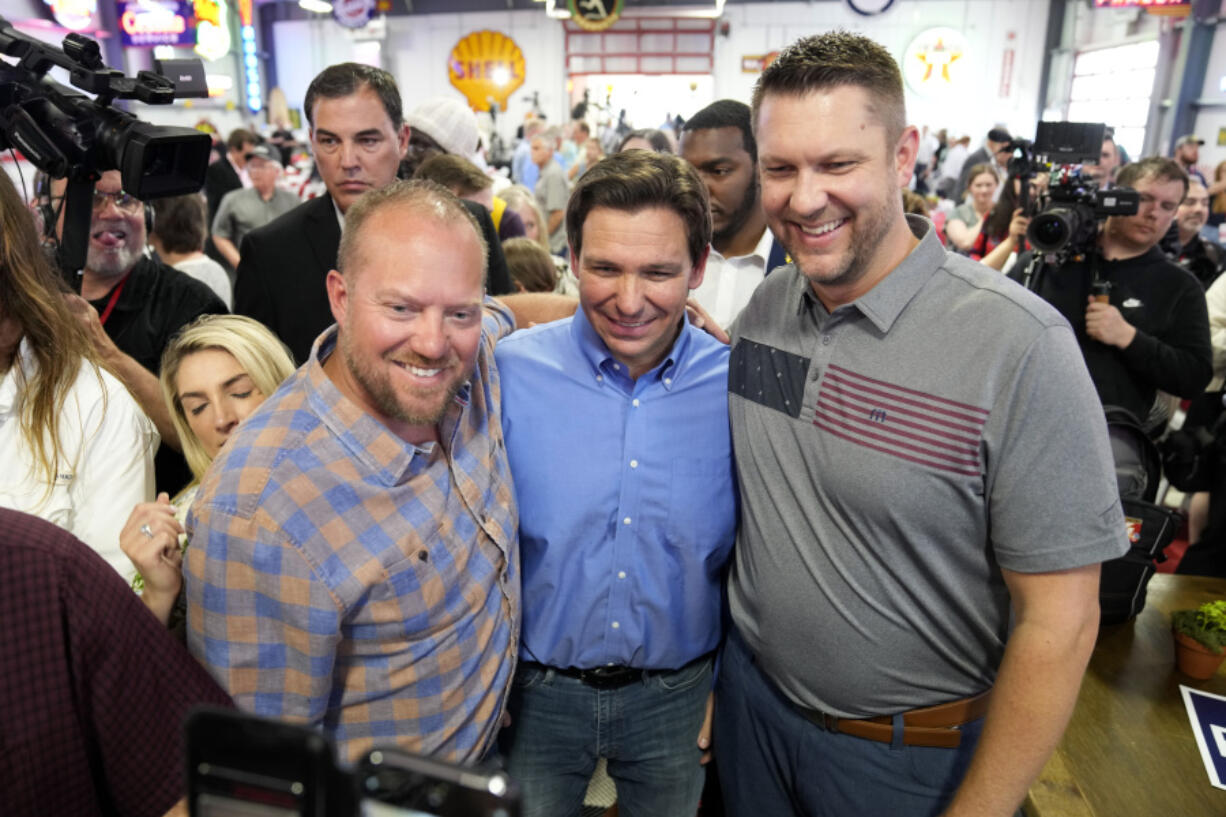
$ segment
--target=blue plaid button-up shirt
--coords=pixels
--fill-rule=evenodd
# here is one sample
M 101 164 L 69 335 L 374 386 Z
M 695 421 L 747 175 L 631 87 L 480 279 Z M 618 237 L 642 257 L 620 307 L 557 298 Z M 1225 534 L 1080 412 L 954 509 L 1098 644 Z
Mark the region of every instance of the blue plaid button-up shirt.
M 440 443 L 425 448 L 409 445 L 341 394 L 321 368 L 336 345 L 335 326 L 317 340 L 310 359 L 235 432 L 203 481 L 187 523 L 190 544 L 185 562 L 189 647 L 242 708 L 260 714 L 318 725 L 335 738 L 341 757 L 353 761 L 373 746 L 395 744 L 409 751 L 467 763 L 482 758 L 494 742 L 513 670 L 519 637 L 520 603 L 516 540 L 517 514 L 499 419 L 500 383 L 493 355 L 494 341 L 514 328 L 511 314 L 489 300 L 474 376 L 440 424 Z

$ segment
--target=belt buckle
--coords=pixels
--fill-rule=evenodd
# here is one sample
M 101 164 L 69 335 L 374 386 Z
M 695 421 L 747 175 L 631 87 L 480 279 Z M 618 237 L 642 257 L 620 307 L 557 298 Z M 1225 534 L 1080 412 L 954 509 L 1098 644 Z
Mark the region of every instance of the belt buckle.
M 595 688 L 611 688 L 626 684 L 627 678 L 631 672 L 629 668 L 621 666 L 615 667 L 598 667 L 586 670 L 581 670 L 579 674 L 579 681 Z
M 819 712 L 821 720 L 822 727 L 825 731 L 833 733 L 839 733 L 839 717 L 823 712 Z

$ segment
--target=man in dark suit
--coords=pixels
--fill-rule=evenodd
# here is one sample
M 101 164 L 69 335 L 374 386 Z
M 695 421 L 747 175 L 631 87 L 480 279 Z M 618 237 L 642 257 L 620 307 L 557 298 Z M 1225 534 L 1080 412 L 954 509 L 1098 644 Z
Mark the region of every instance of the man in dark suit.
M 309 85 L 303 106 L 310 124 L 310 143 L 328 194 L 304 203 L 270 223 L 247 234 L 242 241 L 235 291 L 235 311 L 261 321 L 285 342 L 298 362 L 306 361 L 315 338 L 333 322 L 325 285 L 328 272 L 336 266 L 344 213 L 366 191 L 384 187 L 396 179 L 398 167 L 407 150 L 410 130 L 404 122 L 400 95 L 394 79 L 386 71 L 352 62 L 326 67 Z M 481 225 L 489 248 L 486 285 L 491 295 L 512 291 L 499 241 L 487 211 L 479 205 L 467 203 Z
M 243 182 L 242 174 L 246 165 L 246 158 L 257 142 L 257 137 L 251 131 L 239 128 L 232 131 L 227 140 L 227 152 L 225 157 L 210 164 L 206 172 L 204 187 L 208 213 L 207 225 L 212 225 L 221 201 L 227 193 L 250 185 Z M 205 251 L 208 256 L 223 266 L 233 281 L 234 270 L 209 237 L 206 242 Z

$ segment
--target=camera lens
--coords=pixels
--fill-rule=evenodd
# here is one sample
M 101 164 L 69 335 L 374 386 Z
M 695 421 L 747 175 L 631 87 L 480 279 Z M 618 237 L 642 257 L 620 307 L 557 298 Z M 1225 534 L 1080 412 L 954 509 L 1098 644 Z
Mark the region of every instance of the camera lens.
M 1061 208 L 1057 208 L 1040 214 L 1033 219 L 1027 231 L 1027 237 L 1033 247 L 1041 252 L 1053 252 L 1058 250 L 1066 244 L 1075 230 L 1075 226 L 1073 222 L 1075 215 Z

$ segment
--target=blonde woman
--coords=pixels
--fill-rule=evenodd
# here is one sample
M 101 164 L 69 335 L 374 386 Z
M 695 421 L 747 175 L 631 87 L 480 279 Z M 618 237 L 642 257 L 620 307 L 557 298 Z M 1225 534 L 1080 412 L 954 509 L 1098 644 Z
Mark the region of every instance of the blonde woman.
M 156 501 L 135 506 L 118 540 L 122 549 L 142 575 L 138 585 L 145 605 L 165 623 L 169 623 L 182 585 L 181 571 L 183 522 L 201 478 L 235 428 L 254 411 L 295 370 L 289 351 L 262 323 L 243 316 L 207 314 L 187 326 L 170 343 L 162 355 L 160 385 L 195 480 L 172 501 L 164 492 Z
M 154 496 L 153 453 L 159 441 L 156 430 L 121 383 L 100 365 L 90 339 L 68 308 L 62 288 L 42 252 L 33 220 L 8 175 L 0 172 L 0 506 L 27 512 L 68 530 L 99 553 L 120 574 L 130 578 L 132 571 L 117 542 L 124 518 L 122 510 Z
M 524 186 L 516 184 L 505 189 L 498 194 L 506 202 L 508 207 L 519 215 L 525 226 L 525 237 L 541 246 L 546 252 L 550 252 L 547 232 L 542 228 L 546 223 L 544 216 L 537 203 L 535 195 Z M 557 284 L 554 291 L 561 294 L 578 296 L 578 282 L 565 259 L 555 255 L 549 255 L 557 271 Z

